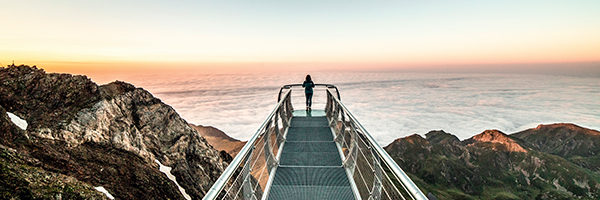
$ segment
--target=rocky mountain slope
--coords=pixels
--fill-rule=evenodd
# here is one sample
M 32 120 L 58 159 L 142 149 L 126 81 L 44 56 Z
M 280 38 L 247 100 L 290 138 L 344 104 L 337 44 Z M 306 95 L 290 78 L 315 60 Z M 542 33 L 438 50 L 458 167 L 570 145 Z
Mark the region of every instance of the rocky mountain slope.
M 572 124 L 568 124 L 560 123 L 562 124 L 540 125 L 535 128 L 519 132 L 511 135 L 529 143 L 533 149 L 562 157 L 582 167 L 600 174 L 600 132 L 598 131 L 585 128 Z
M 25 66 L 10 66 L 6 68 L 0 68 L 0 144 L 2 148 L 1 160 L 3 181 L 0 187 L 1 199 L 34 197 L 59 199 L 66 196 L 83 199 L 107 198 L 107 196 L 89 188 L 101 186 L 117 199 L 182 199 L 186 198 L 201 199 L 227 165 L 223 160 L 219 151 L 211 147 L 201 135 L 176 113 L 174 109 L 155 98 L 147 91 L 119 81 L 99 86 L 86 77 L 63 74 L 46 73 L 41 69 Z M 11 114 L 27 122 L 27 128 L 16 126 L 14 117 L 8 115 Z M 161 164 L 172 168 L 170 172 L 176 179 L 172 180 L 167 176 L 168 172 L 159 170 Z M 52 181 L 54 185 L 44 184 L 49 180 L 64 180 Z M 20 185 L 19 181 L 27 181 Z
M 596 138 L 596 131 L 581 128 L 571 124 L 541 125 L 533 130 L 528 130 L 510 135 L 505 134 L 497 130 L 488 130 L 463 141 L 459 141 L 454 135 L 440 131 L 432 131 L 426 134 L 426 139 L 417 134 L 396 140 L 387 146 L 386 150 L 425 193 L 431 192 L 440 199 L 595 199 L 600 198 L 600 174 L 592 172 L 584 165 L 574 161 L 574 157 L 581 158 L 590 158 L 585 163 L 593 163 L 599 161 L 592 152 L 598 153 L 594 149 L 600 140 Z M 561 142 L 548 142 L 560 136 Z

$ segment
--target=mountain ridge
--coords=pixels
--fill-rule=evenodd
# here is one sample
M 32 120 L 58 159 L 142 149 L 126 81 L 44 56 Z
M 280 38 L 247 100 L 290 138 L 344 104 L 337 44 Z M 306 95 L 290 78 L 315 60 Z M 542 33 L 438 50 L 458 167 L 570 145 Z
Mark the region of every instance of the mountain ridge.
M 227 165 L 219 151 L 211 147 L 201 135 L 176 113 L 172 107 L 165 104 L 147 91 L 124 82 L 119 81 L 99 86 L 86 77 L 77 75 L 49 73 L 35 67 L 13 65 L 6 68 L 0 68 L 0 143 L 5 148 L 4 152 L 16 152 L 17 157 L 36 162 L 14 162 L 26 164 L 4 163 L 9 169 L 20 169 L 16 166 L 36 169 L 40 176 L 55 174 L 60 174 L 77 180 L 76 185 L 80 183 L 91 187 L 102 186 L 116 198 L 121 199 L 143 198 L 148 199 L 185 199 L 175 183 L 159 170 L 158 162 L 172 168 L 171 172 L 181 187 L 194 199 L 202 198 Z M 35 188 L 9 184 L 0 186 L 2 198 L 12 198 L 16 195 L 36 197 Z M 16 127 L 7 115 L 8 111 L 27 122 L 29 126 L 24 130 Z M 55 190 L 49 198 L 60 199 L 59 196 L 74 196 L 73 191 Z M 20 178 L 29 174 L 16 170 L 13 178 Z M 93 197 L 99 191 L 90 191 L 90 196 L 81 198 Z M 29 185 L 39 184 L 33 182 Z M 7 193 L 1 191 L 13 191 Z
M 207 141 L 210 144 L 216 149 L 220 151 L 223 151 L 230 155 L 232 160 L 236 156 L 246 143 L 246 141 L 241 141 L 237 139 L 231 137 L 222 131 L 217 128 L 210 126 L 206 126 L 190 124 L 193 128 L 197 130 Z
M 584 168 L 600 174 L 600 131 L 585 128 L 574 124 L 564 123 L 556 123 L 558 124 L 540 125 L 535 128 L 529 129 L 512 134 L 512 136 L 519 139 L 530 143 L 532 148 L 543 152 L 562 157 Z
M 35 67 L 21 66 L 0 68 L 0 160 L 1 170 L 0 198 L 91 199 L 107 199 L 93 187 L 102 186 L 119 199 L 143 198 L 148 199 L 185 199 L 174 182 L 170 180 L 159 170 L 158 163 L 172 167 L 172 172 L 183 189 L 194 199 L 201 198 L 233 157 L 245 143 L 231 137 L 214 127 L 189 124 L 178 115 L 173 108 L 163 103 L 147 91 L 125 82 L 118 81 L 98 86 L 85 76 L 49 73 Z M 600 192 L 600 132 L 567 123 L 540 125 L 538 127 L 507 135 L 499 130 L 487 130 L 461 142 L 456 136 L 442 130 L 430 131 L 423 137 L 417 133 L 394 141 L 384 148 L 425 193 L 430 192 L 441 198 L 456 199 L 597 199 Z M 18 128 L 8 116 L 9 112 L 26 121 L 29 125 L 25 130 Z
M 576 154 L 577 159 L 561 156 L 537 147 L 532 143 L 556 134 L 557 129 L 563 135 L 584 135 L 595 144 L 599 141 L 595 139 L 595 131 L 583 128 L 573 124 L 562 123 L 558 124 L 542 125 L 535 128 L 511 134 L 505 134 L 497 130 L 487 130 L 468 139 L 461 141 L 454 140 L 451 134 L 441 131 L 431 131 L 426 134 L 426 139 L 416 134 L 395 140 L 384 148 L 425 193 L 429 192 L 442 199 L 569 199 L 573 198 L 590 199 L 599 198 L 600 184 L 600 171 L 590 166 L 598 162 L 598 157 L 581 157 L 588 154 Z M 565 133 L 564 130 L 577 131 L 592 131 L 594 134 Z M 584 138 L 572 137 L 564 137 L 571 139 L 584 140 Z M 537 136 L 527 138 L 525 133 Z M 573 154 L 582 152 L 576 150 Z M 530 131 L 539 131 L 534 133 Z

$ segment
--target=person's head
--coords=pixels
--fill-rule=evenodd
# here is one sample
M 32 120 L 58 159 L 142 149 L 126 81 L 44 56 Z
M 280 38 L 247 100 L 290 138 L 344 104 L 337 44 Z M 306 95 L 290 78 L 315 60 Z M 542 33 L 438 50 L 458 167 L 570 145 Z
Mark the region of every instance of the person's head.
M 311 81 L 312 80 L 310 75 L 307 75 L 305 79 L 305 81 Z

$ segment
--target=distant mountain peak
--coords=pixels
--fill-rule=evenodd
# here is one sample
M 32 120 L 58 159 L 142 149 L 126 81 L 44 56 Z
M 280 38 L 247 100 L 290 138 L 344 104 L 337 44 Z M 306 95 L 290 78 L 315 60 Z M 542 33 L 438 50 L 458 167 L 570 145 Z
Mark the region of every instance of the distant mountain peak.
M 446 132 L 442 130 L 433 130 L 425 134 L 427 141 L 428 141 L 432 144 L 438 144 L 443 142 L 452 143 L 456 142 L 460 142 L 459 138 L 452 134 Z
M 493 148 L 491 149 L 504 150 L 514 152 L 528 152 L 514 140 L 507 135 L 500 131 L 495 129 L 493 130 L 486 130 L 480 134 L 476 135 L 469 139 L 464 141 L 469 145 L 486 146 L 481 143 L 487 143 L 500 144 L 501 146 L 494 145 L 489 147 Z
M 424 138 L 418 134 L 414 134 L 401 139 L 404 141 L 413 144 L 422 144 L 424 145 L 428 143 L 428 141 Z
M 569 132 L 577 133 L 581 133 L 586 135 L 599 136 L 600 136 L 600 131 L 590 129 L 579 126 L 575 124 L 569 123 L 557 123 L 553 124 L 541 124 L 539 125 L 535 128 L 532 130 L 540 130 L 561 129 L 565 129 L 569 130 Z
M 492 142 L 496 141 L 501 142 L 506 140 L 510 140 L 507 135 L 500 131 L 495 129 L 491 130 L 486 130 L 483 132 L 479 134 L 472 137 L 474 139 L 478 141 L 487 142 Z
M 553 124 L 540 124 L 534 129 L 550 128 L 565 127 L 571 129 L 586 129 L 575 124 L 569 123 L 555 123 Z

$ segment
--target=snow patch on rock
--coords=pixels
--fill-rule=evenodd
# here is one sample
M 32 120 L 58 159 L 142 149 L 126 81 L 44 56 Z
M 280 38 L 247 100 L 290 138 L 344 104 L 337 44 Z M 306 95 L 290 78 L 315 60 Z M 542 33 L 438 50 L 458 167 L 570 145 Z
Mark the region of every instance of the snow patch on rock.
M 95 187 L 93 188 L 100 192 L 104 193 L 108 198 L 112 200 L 113 199 L 115 199 L 104 187 L 100 186 L 99 187 Z
M 176 180 L 175 176 L 171 174 L 171 170 L 172 168 L 161 164 L 160 161 L 159 161 L 155 159 L 155 162 L 159 164 L 159 170 L 165 174 L 171 180 L 176 184 L 181 193 L 184 197 L 187 200 L 191 200 L 191 197 L 185 192 L 184 188 L 181 187 Z
M 17 126 L 23 130 L 26 130 L 28 123 L 24 120 L 22 119 L 10 112 L 7 112 L 7 114 L 13 123 Z

